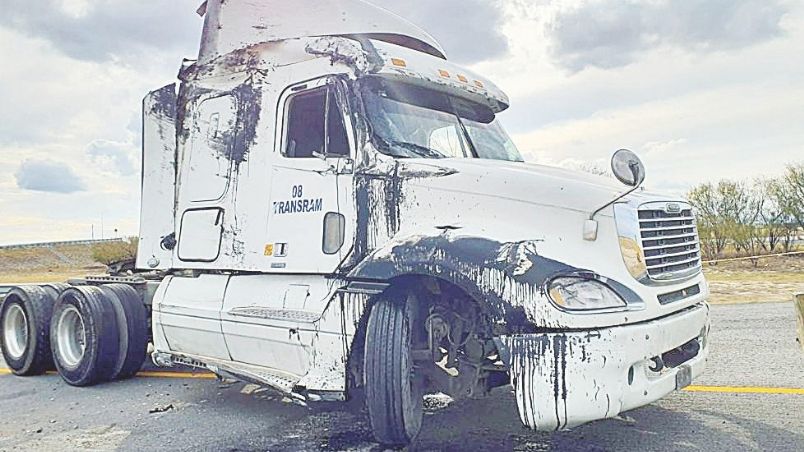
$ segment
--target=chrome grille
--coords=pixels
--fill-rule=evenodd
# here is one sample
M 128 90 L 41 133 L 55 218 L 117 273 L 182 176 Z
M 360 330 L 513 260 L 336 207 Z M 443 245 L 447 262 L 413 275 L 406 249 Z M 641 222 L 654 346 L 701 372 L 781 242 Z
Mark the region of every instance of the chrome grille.
M 642 248 L 648 275 L 651 279 L 658 280 L 675 279 L 697 273 L 701 270 L 701 257 L 699 240 L 694 216 L 690 205 L 679 203 L 649 203 L 640 207 L 638 211 L 639 231 Z

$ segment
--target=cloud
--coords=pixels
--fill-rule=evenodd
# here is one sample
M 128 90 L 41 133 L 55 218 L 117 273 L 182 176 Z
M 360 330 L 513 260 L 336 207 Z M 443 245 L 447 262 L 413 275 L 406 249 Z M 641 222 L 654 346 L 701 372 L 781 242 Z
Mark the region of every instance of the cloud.
M 71 167 L 63 163 L 57 162 L 50 160 L 33 160 L 29 159 L 24 161 L 16 172 L 15 176 L 18 188 L 35 191 L 67 194 L 86 190 L 86 186 L 79 176 L 75 174 Z
M 152 52 L 197 49 L 202 23 L 194 12 L 202 0 L 139 1 L 135 0 L 97 0 L 90 2 L 83 0 L 5 0 L 7 4 L 0 18 L 0 25 L 47 41 L 61 52 L 75 59 L 100 62 L 132 60 Z M 452 60 L 475 63 L 504 55 L 508 49 L 507 38 L 500 32 L 505 20 L 500 2 L 484 0 L 442 0 L 435 2 L 424 0 L 401 2 L 394 0 L 370 0 L 375 4 L 388 9 L 424 28 L 438 39 L 446 49 Z
M 787 10 L 780 0 L 661 0 L 640 3 L 620 0 L 598 0 L 585 2 L 578 8 L 559 12 L 547 26 L 547 37 L 551 42 L 550 55 L 557 64 L 570 71 L 575 72 L 591 67 L 607 69 L 625 66 L 635 61 L 645 51 L 659 47 L 671 47 L 693 52 L 708 52 L 744 48 L 779 36 L 782 32 L 780 23 Z
M 0 25 L 10 28 L 30 36 L 43 39 L 68 56 L 79 60 L 103 62 L 136 58 L 154 51 L 164 52 L 180 48 L 197 48 L 202 21 L 194 13 L 195 8 L 200 4 L 199 0 L 144 1 L 124 0 L 97 0 L 92 2 L 55 0 L 5 0 Z
M 369 0 L 373 3 L 395 13 L 421 27 L 435 38 L 445 49 L 449 59 L 461 63 L 475 63 L 503 56 L 508 52 L 508 41 L 501 31 L 506 22 L 501 6 L 497 1 L 481 0 L 414 0 L 402 2 L 395 0 Z
M 135 174 L 139 171 L 136 165 L 135 150 L 131 143 L 123 143 L 105 140 L 95 140 L 87 146 L 87 154 L 90 159 L 96 163 L 113 171 L 122 176 L 129 176 Z
M 669 156 L 674 152 L 684 148 L 687 144 L 687 140 L 683 138 L 678 139 L 674 139 L 666 141 L 650 141 L 645 143 L 642 147 L 646 155 L 655 153 Z

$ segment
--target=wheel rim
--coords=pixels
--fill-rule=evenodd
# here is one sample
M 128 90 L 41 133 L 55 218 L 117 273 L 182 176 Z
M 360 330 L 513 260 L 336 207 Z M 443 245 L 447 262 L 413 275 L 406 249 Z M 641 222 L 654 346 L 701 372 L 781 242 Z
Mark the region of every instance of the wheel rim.
M 3 323 L 5 350 L 11 358 L 17 360 L 23 357 L 27 348 L 29 336 L 27 317 L 23 308 L 19 304 L 14 304 L 9 307 Z
M 73 306 L 69 306 L 60 315 L 57 326 L 57 349 L 60 360 L 65 367 L 76 368 L 83 358 L 86 346 L 86 333 L 83 318 L 80 312 Z

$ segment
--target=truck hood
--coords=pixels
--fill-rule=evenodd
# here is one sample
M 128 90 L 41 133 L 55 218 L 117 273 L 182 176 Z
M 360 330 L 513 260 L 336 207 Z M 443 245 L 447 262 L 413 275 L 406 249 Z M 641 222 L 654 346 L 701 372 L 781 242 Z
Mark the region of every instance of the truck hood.
M 485 196 L 590 213 L 616 197 L 629 188 L 614 179 L 583 172 L 536 164 L 479 159 L 406 159 L 400 163 L 400 175 L 411 178 L 411 185 L 481 196 Z

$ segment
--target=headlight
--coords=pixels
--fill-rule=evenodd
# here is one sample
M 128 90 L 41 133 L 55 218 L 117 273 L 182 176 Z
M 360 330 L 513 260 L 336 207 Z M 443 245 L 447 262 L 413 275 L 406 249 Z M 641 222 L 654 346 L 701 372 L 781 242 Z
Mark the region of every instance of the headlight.
M 558 277 L 552 280 L 549 285 L 549 295 L 551 299 L 558 307 L 568 310 L 594 310 L 625 307 L 626 303 L 619 295 L 602 282 L 592 279 L 566 276 L 568 277 Z

